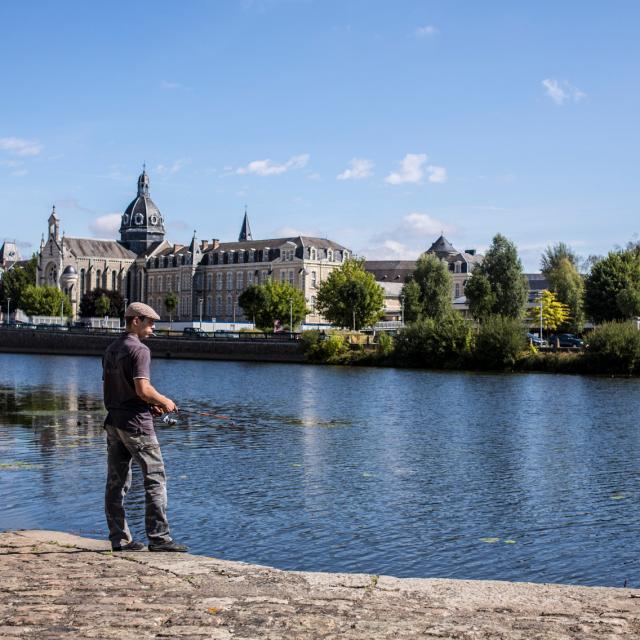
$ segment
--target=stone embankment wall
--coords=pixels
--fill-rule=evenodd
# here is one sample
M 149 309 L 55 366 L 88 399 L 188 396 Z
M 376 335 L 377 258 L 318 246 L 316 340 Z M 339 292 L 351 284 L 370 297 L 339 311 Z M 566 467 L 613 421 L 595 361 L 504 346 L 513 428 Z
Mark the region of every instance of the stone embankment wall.
M 401 579 L 377 575 L 295 572 L 188 554 L 133 552 L 112 553 L 105 542 L 52 531 L 0 532 L 0 637 L 10 639 L 98 639 L 137 640 L 166 639 L 355 640 L 421 640 L 427 638 L 454 638 L 464 640 L 630 640 L 640 638 L 640 590 L 634 589 L 440 579 Z
M 222 340 L 210 339 L 162 338 L 150 338 L 146 343 L 156 358 L 196 359 L 215 360 L 240 360 L 295 363 L 307 361 L 300 342 L 295 340 L 281 341 L 258 339 L 226 339 Z M 26 329 L 0 329 L 0 352 L 69 355 L 102 355 L 108 344 L 116 338 L 116 334 L 108 335 L 81 333 L 65 331 Z

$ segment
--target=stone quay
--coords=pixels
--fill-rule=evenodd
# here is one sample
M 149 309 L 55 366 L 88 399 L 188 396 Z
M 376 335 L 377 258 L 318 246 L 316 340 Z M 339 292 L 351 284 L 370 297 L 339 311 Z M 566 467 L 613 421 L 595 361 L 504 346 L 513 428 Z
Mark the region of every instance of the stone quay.
M 250 639 L 376 639 L 452 638 L 469 640 L 508 639 L 530 640 L 640 638 L 640 590 L 631 589 L 471 580 L 397 578 L 362 574 L 336 574 L 288 571 L 195 555 L 141 552 L 111 552 L 107 542 L 51 531 L 6 531 L 0 534 L 0 638 L 62 639 L 66 638 L 129 639 L 173 638 Z

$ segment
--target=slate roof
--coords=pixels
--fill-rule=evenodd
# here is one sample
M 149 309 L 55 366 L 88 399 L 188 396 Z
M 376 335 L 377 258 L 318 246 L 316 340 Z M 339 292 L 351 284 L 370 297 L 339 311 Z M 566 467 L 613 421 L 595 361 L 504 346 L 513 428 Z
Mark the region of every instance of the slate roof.
M 237 242 L 221 242 L 217 248 L 210 247 L 204 251 L 208 253 L 219 251 L 229 251 L 248 250 L 253 249 L 257 250 L 267 248 L 276 248 L 290 241 L 297 246 L 311 246 L 322 249 L 349 250 L 344 246 L 327 239 L 303 236 L 297 236 L 295 237 L 290 237 L 260 240 L 256 240 Z
M 407 277 L 415 271 L 417 261 L 403 260 L 382 260 L 378 261 L 365 261 L 364 265 L 365 271 L 372 273 L 378 282 L 399 282 L 404 283 Z
M 100 258 L 123 259 L 135 259 L 137 254 L 127 249 L 118 242 L 114 240 L 103 240 L 88 238 L 76 238 L 64 236 L 64 247 L 77 258 L 85 257 Z

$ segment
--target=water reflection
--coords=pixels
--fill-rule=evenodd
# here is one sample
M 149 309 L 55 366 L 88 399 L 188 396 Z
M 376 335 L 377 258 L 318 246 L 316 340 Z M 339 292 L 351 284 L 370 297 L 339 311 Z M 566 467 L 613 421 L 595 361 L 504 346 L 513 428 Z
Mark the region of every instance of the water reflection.
M 157 361 L 153 365 L 153 382 L 186 410 L 175 427 L 158 426 L 169 475 L 170 513 L 176 536 L 201 553 L 295 569 L 385 573 L 394 575 L 505 579 L 615 585 L 640 585 L 637 536 L 640 442 L 634 418 L 640 408 L 639 381 L 534 375 L 514 376 L 237 363 Z M 0 355 L 0 489 L 5 505 L 0 515 L 0 527 L 55 528 L 106 537 L 101 506 L 105 465 L 100 370 L 98 359 Z M 137 473 L 128 501 L 134 533 L 142 538 L 143 491 Z

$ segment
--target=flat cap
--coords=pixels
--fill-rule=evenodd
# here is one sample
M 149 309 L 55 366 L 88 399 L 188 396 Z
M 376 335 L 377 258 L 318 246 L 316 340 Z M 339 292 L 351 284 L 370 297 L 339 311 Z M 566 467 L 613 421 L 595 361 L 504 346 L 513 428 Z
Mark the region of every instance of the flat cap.
M 152 307 L 141 302 L 134 302 L 129 304 L 125 311 L 125 318 L 140 317 L 144 317 L 155 320 L 160 320 L 160 316 L 156 313 Z

